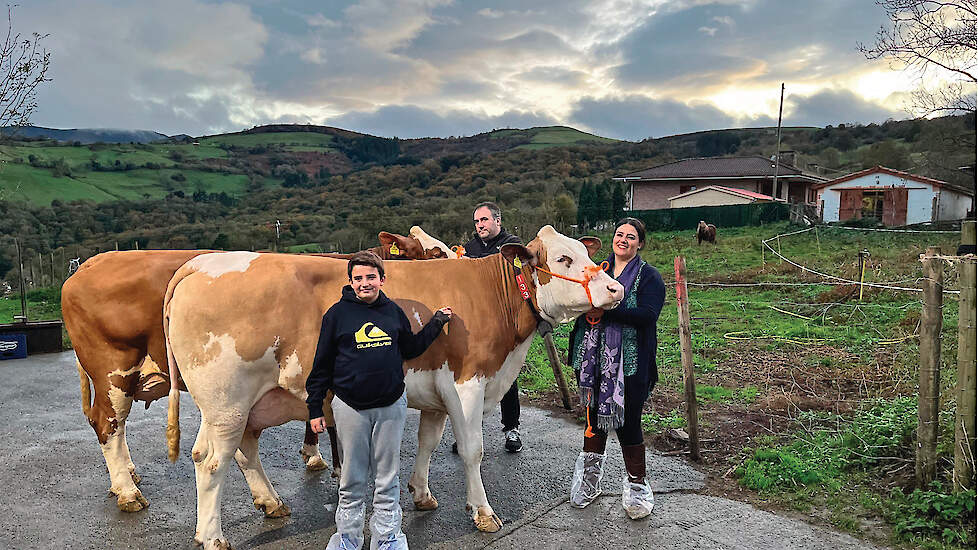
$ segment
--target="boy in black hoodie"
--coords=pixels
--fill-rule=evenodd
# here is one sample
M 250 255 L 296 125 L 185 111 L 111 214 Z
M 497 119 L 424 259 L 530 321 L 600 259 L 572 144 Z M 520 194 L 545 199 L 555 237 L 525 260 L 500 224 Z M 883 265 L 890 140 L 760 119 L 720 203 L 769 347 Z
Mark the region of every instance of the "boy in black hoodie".
M 348 264 L 348 275 L 351 284 L 343 287 L 341 300 L 332 306 L 324 315 L 313 367 L 306 384 L 310 422 L 314 431 L 321 433 L 326 428 L 322 407 L 328 389 L 334 392 L 332 407 L 342 453 L 342 468 L 335 522 L 338 530 L 330 539 L 326 549 L 360 550 L 362 546 L 367 478 L 371 467 L 375 473 L 374 511 L 371 521 L 371 549 L 408 550 L 407 540 L 401 529 L 402 512 L 399 503 L 399 457 L 406 412 L 403 360 L 420 356 L 435 339 L 452 315 L 451 308 L 441 308 L 418 334 L 414 334 L 404 312 L 380 290 L 385 281 L 383 261 L 370 251 L 354 254 Z

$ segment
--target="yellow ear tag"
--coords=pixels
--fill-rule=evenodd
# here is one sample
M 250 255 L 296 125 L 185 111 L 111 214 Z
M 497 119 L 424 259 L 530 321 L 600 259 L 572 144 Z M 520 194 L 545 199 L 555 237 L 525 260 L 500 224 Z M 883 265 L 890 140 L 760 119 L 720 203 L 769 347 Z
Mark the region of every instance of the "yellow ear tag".
M 390 249 L 390 253 L 393 255 L 399 255 L 399 250 L 396 244 L 397 243 L 392 243 Z
M 519 269 L 521 269 L 523 265 L 519 257 L 514 257 L 514 261 L 513 262 L 515 267 Z

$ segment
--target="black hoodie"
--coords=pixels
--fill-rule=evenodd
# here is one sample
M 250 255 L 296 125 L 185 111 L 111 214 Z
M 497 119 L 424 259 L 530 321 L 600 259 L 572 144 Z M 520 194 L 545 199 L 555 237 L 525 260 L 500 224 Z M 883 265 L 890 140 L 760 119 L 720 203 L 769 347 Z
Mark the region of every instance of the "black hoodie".
M 345 403 L 358 410 L 388 406 L 394 403 L 404 392 L 403 360 L 417 357 L 427 350 L 449 318 L 438 311 L 417 335 L 412 332 L 410 322 L 400 307 L 381 292 L 376 300 L 369 304 L 360 300 L 349 284 L 342 288 L 342 298 L 323 315 L 318 345 L 312 370 L 306 382 L 308 396 L 306 400 L 311 419 L 323 416 L 322 404 L 329 389 Z

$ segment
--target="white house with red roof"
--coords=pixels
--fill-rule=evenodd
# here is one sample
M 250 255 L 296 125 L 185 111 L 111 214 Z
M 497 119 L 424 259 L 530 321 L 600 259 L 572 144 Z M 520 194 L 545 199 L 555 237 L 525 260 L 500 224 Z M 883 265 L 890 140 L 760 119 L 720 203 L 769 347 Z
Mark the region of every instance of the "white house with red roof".
M 777 200 L 772 196 L 766 195 L 752 191 L 731 187 L 711 185 L 692 190 L 669 198 L 669 208 L 679 208 L 705 206 L 721 206 L 726 205 L 749 204 L 759 202 L 771 202 Z
M 865 218 L 875 218 L 887 226 L 900 226 L 935 221 L 964 219 L 974 208 L 975 190 L 953 186 L 945 182 L 880 166 L 877 166 L 812 186 L 824 222 L 834 222 Z

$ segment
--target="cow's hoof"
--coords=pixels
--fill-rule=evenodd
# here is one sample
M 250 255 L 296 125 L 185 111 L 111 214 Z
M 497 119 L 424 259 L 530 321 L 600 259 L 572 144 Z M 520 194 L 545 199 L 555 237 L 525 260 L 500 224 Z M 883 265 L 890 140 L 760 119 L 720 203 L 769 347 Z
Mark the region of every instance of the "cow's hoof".
M 120 510 L 124 512 L 138 512 L 148 507 L 149 503 L 137 489 L 135 493 L 128 495 L 119 495 L 117 501 L 117 505 Z
M 269 502 L 262 502 L 256 499 L 254 503 L 256 509 L 261 510 L 267 518 L 279 518 L 289 516 L 291 513 L 290 507 L 280 500 Z
M 434 510 L 438 508 L 438 503 L 435 497 L 430 494 L 420 500 L 416 500 L 414 503 L 417 510 L 425 511 L 429 511 Z
M 499 531 L 502 526 L 502 522 L 500 519 L 495 513 L 491 512 L 484 516 L 484 511 L 480 509 L 477 515 L 473 518 L 476 526 L 479 531 L 493 533 Z
M 232 550 L 232 547 L 226 539 L 212 539 L 203 544 L 203 550 Z
M 323 460 L 321 456 L 314 456 L 307 459 L 306 462 L 306 469 L 309 471 L 320 471 L 324 470 L 328 468 L 328 464 Z

